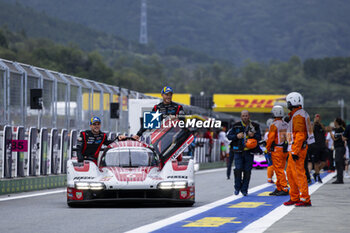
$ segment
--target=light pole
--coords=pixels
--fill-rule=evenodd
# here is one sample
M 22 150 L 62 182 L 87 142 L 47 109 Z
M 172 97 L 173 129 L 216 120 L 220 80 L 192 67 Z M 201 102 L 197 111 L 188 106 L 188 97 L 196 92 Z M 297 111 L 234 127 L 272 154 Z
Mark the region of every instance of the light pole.
M 344 99 L 340 99 L 339 101 L 338 99 L 338 104 L 340 107 L 341 117 L 344 121 L 345 120 L 344 117 Z

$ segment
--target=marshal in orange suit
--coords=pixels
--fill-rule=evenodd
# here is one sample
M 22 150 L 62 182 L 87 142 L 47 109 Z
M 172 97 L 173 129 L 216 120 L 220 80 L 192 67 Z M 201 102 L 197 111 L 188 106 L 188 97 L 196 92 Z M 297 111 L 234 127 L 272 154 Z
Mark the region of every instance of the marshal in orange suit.
M 286 134 L 287 132 L 288 124 L 282 120 L 284 113 L 283 107 L 277 105 L 272 108 L 272 112 L 274 120 L 271 124 L 269 129 L 268 138 L 266 144 L 266 149 L 271 152 L 272 164 L 277 178 L 276 185 L 276 189 L 268 195 L 283 196 L 288 195 L 288 186 L 286 177 L 285 170 L 286 161 L 288 156 L 287 147 L 287 138 Z
M 287 135 L 289 146 L 289 155 L 287 169 L 287 175 L 290 186 L 290 200 L 284 203 L 285 206 L 294 205 L 298 207 L 307 207 L 311 206 L 311 202 L 309 193 L 307 180 L 304 167 L 304 162 L 307 153 L 308 145 L 314 142 L 314 138 L 309 115 L 303 108 L 304 103 L 302 95 L 296 92 L 289 93 L 286 98 L 288 108 L 291 112 L 289 114 L 290 121 L 288 127 Z

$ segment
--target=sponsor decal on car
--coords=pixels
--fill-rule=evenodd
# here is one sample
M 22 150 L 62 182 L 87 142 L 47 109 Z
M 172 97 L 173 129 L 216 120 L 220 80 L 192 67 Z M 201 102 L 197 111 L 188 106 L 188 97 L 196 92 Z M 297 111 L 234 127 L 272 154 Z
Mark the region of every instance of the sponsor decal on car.
M 75 195 L 78 200 L 84 199 L 83 198 L 83 193 L 81 192 L 76 192 Z
M 187 195 L 187 190 L 182 190 L 184 191 L 180 191 L 180 199 L 186 199 Z
M 136 177 L 138 176 L 135 174 L 129 174 L 125 176 L 129 179 L 137 178 Z
M 136 174 L 143 174 L 143 172 L 142 171 L 132 170 L 126 170 L 118 172 L 121 174 L 131 174 L 129 173 Z
M 100 182 L 101 181 L 108 181 L 112 179 L 112 177 L 111 176 L 108 176 L 101 178 Z

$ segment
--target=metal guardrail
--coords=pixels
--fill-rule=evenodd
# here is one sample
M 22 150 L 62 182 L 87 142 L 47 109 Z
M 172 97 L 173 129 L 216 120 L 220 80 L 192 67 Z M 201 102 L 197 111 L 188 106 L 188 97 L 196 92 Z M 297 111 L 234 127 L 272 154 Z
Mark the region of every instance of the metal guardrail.
M 96 115 L 100 116 L 104 123 L 102 127 L 107 130 L 128 132 L 128 100 L 131 98 L 155 98 L 131 90 L 61 73 L 29 65 L 6 60 L 0 58 L 0 125 L 23 125 L 25 128 L 34 127 L 40 128 L 45 127 L 49 129 L 53 128 L 62 129 L 85 129 L 87 123 L 92 116 Z M 42 110 L 35 110 L 30 108 L 30 89 L 42 89 Z M 120 110 L 119 119 L 110 119 L 110 103 L 115 102 L 120 103 L 119 112 Z
M 51 129 L 50 132 L 45 128 L 38 129 L 34 127 L 32 127 L 26 130 L 24 127 L 17 127 L 5 126 L 3 131 L 1 131 L 0 136 L 1 147 L 0 148 L 0 172 L 1 178 L 8 178 L 32 176 L 56 174 L 62 174 L 66 173 L 66 162 L 72 155 L 74 153 L 70 147 L 74 146 L 77 138 L 77 131 L 73 130 L 69 133 L 65 128 L 59 131 L 56 129 Z M 27 149 L 21 148 L 24 150 L 15 152 L 13 150 L 17 150 L 16 145 L 13 140 L 18 140 L 27 141 Z
M 215 162 L 220 161 L 220 144 L 218 140 L 213 138 L 213 142 L 211 146 L 210 147 L 209 139 L 205 138 L 196 138 L 195 142 L 194 157 L 196 163 L 202 163 Z
M 21 126 L 19 127 L 5 126 L 3 131 L 0 131 L 0 178 L 9 178 L 35 176 L 55 174 L 53 175 L 64 174 L 67 172 L 66 168 L 67 160 L 77 155 L 73 148 L 77 145 L 78 130 L 71 130 L 69 133 L 66 129 L 58 130 L 54 128 L 50 130 L 46 128 L 42 128 L 39 130 L 33 127 L 26 129 Z M 27 148 L 23 148 L 23 144 L 19 146 L 24 150 L 18 151 L 17 142 L 21 143 L 26 142 Z M 108 134 L 109 139 L 116 138 L 116 133 L 112 132 Z

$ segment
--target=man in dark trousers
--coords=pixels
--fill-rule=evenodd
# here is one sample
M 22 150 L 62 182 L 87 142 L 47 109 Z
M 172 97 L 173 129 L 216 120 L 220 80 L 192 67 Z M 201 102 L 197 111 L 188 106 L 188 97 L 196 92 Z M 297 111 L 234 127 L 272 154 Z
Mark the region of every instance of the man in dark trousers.
M 106 146 L 114 142 L 114 139 L 113 141 L 107 140 L 107 134 L 100 131 L 101 127 L 101 120 L 100 118 L 95 116 L 95 117 L 91 118 L 89 123 L 90 127 L 90 130 L 88 130 L 81 132 L 79 138 L 78 136 L 77 148 L 77 152 L 78 162 L 83 162 L 86 158 L 87 160 L 91 160 L 96 163 L 97 163 L 98 156 L 101 149 L 102 145 L 106 145 Z M 117 138 L 118 140 L 122 140 L 126 138 L 125 136 L 121 135 L 120 134 Z
M 183 115 L 185 114 L 182 105 L 172 102 L 173 90 L 170 86 L 166 86 L 162 89 L 161 93 L 163 100 L 162 102 L 157 105 L 153 107 L 152 111 L 155 112 L 158 110 L 162 115 L 163 120 L 166 116 L 174 116 Z M 143 128 L 142 124 L 141 127 L 137 134 L 132 137 L 137 140 L 138 140 L 147 129 Z
M 320 176 L 320 171 L 326 164 L 327 154 L 326 139 L 325 135 L 326 133 L 325 128 L 321 122 L 321 118 L 319 114 L 315 114 L 314 122 L 313 127 L 313 131 L 315 139 L 315 143 L 311 144 L 310 147 L 310 151 L 312 163 L 314 164 L 314 168 L 315 172 L 313 175 L 315 182 L 323 183 L 322 182 L 322 180 Z
M 227 139 L 232 140 L 231 145 L 231 150 L 233 151 L 234 155 L 235 168 L 234 171 L 235 182 L 234 186 L 235 190 L 233 194 L 238 195 L 240 191 L 245 197 L 248 193 L 248 190 L 254 158 L 254 154 L 260 150 L 257 142 L 261 140 L 261 135 L 260 128 L 259 124 L 251 121 L 249 112 L 246 110 L 241 111 L 241 121 L 234 123 L 227 135 Z

